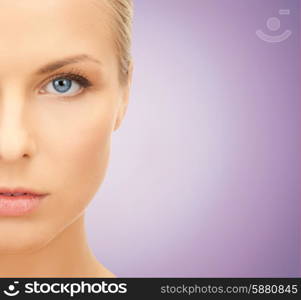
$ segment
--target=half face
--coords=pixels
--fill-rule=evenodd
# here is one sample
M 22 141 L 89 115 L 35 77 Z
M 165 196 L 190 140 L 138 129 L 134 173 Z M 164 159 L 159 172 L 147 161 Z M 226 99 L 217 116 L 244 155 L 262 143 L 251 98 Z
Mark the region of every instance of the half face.
M 18 253 L 31 252 L 45 245 L 81 215 L 101 184 L 105 174 L 109 158 L 111 133 L 117 128 L 127 103 L 127 90 L 119 85 L 118 74 L 118 60 L 116 54 L 113 34 L 110 28 L 110 16 L 101 0 L 43 0 L 42 6 L 40 0 L 0 0 L 0 188 L 8 188 L 23 187 L 49 194 L 34 211 L 20 216 L 0 215 L 0 253 Z

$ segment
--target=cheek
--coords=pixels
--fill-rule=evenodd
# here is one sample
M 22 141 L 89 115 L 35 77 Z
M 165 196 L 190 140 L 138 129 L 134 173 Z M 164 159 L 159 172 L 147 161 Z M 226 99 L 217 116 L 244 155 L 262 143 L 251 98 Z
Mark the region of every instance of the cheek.
M 65 217 L 68 212 L 73 215 L 82 211 L 96 192 L 105 175 L 109 159 L 112 129 L 114 121 L 115 111 L 115 106 L 113 102 L 108 100 L 102 102 L 90 100 L 92 101 L 67 103 L 54 106 L 48 110 L 46 119 L 44 116 L 44 131 L 48 133 L 48 140 L 44 139 L 45 142 L 44 149 L 48 149 L 48 161 L 52 176 L 48 179 L 52 186 L 50 193 L 53 193 L 51 207 L 46 207 L 55 210 L 58 201 L 62 211 L 64 210 Z
M 60 176 L 61 182 L 57 182 L 57 184 L 60 188 L 60 199 L 65 203 L 64 208 L 74 214 L 81 212 L 87 205 L 93 197 L 104 178 L 108 164 L 110 149 L 110 129 L 104 120 L 100 120 L 96 126 L 89 126 L 86 124 L 85 130 L 81 129 L 80 133 L 70 138 L 66 149 L 61 153 L 63 162 L 60 167 Z
M 59 154 L 63 161 L 62 165 L 64 168 L 62 172 L 65 182 L 64 186 L 68 186 L 73 190 L 77 189 L 77 193 L 87 190 L 94 190 L 103 177 L 106 169 L 109 157 L 111 137 L 111 121 L 109 116 L 104 116 L 96 122 L 89 121 L 82 123 L 82 127 L 78 122 L 78 128 L 77 133 L 68 138 L 68 142 Z

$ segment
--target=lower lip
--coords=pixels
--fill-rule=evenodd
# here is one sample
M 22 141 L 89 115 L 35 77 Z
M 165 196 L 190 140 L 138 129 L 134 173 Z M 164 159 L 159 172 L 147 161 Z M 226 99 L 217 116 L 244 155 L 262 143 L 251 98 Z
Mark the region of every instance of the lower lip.
M 46 195 L 31 195 L 9 196 L 5 196 L 0 194 L 0 216 L 20 216 L 28 214 L 32 212 L 37 209 L 40 204 L 42 200 Z

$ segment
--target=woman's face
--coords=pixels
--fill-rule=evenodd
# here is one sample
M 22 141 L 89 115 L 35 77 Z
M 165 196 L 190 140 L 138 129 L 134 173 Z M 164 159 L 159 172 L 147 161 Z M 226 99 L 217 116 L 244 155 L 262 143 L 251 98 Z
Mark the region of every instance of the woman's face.
M 0 188 L 7 188 L 23 187 L 49 194 L 35 211 L 21 216 L 0 216 L 0 253 L 20 253 L 31 252 L 45 245 L 81 215 L 96 192 L 104 177 L 109 157 L 111 134 L 119 125 L 126 110 L 128 98 L 128 84 L 122 87 L 118 79 L 118 59 L 116 55 L 113 33 L 110 29 L 111 18 L 101 0 L 0 0 L 0 172 Z

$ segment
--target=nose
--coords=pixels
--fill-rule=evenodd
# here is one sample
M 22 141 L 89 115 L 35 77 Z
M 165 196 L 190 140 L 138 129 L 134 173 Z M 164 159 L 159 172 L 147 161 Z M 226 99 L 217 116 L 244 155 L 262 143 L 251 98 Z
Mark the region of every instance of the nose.
M 30 137 L 30 133 L 27 127 L 25 120 L 25 105 L 26 101 L 24 99 L 16 98 L 11 98 L 7 97 L 4 99 L 0 99 L 0 165 L 5 162 L 11 162 L 16 161 L 22 158 L 27 158 L 32 155 L 33 147 L 33 142 Z

